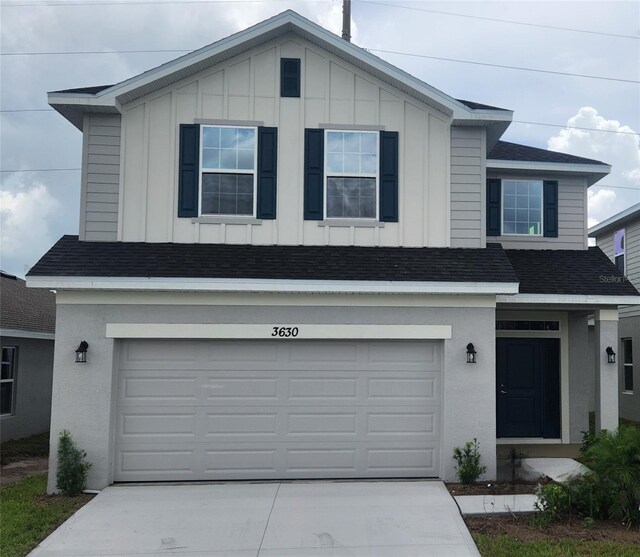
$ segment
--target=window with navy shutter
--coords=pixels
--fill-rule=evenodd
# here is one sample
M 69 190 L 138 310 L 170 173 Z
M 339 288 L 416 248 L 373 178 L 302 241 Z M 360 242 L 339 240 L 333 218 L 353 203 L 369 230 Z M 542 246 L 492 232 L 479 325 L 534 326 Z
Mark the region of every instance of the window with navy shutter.
M 282 58 L 280 71 L 281 79 L 281 97 L 300 97 L 301 83 L 301 60 L 298 58 Z
M 305 220 L 344 219 L 376 220 L 382 222 L 398 222 L 398 159 L 399 137 L 397 132 L 358 130 L 306 129 L 305 137 Z
M 179 199 L 178 216 L 183 218 L 205 216 L 238 216 L 276 219 L 277 171 L 277 129 L 264 127 L 184 124 L 180 126 L 179 185 Z
M 500 236 L 501 232 L 501 181 L 497 179 L 487 179 L 487 191 L 486 195 L 487 211 L 486 210 L 487 219 L 486 232 L 487 236 Z
M 543 217 L 544 221 L 544 237 L 558 237 L 558 181 L 544 181 L 543 186 L 543 193 L 544 213 Z

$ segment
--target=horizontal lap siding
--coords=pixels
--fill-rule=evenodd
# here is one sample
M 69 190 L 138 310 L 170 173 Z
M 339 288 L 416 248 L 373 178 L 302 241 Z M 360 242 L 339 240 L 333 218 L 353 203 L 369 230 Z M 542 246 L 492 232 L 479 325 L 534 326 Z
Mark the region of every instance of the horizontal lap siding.
M 119 194 L 121 119 L 120 115 L 92 115 L 86 117 L 84 125 L 83 156 L 83 169 L 80 232 L 81 238 L 88 241 L 117 241 Z
M 636 288 L 640 288 L 640 221 L 626 226 L 626 246 L 625 250 L 626 264 L 626 274 L 632 283 Z
M 558 237 L 554 238 L 518 236 L 506 236 L 488 237 L 487 242 L 500 242 L 505 249 L 584 249 L 588 247 L 586 231 L 587 223 L 587 209 L 586 184 L 584 178 L 578 177 L 557 177 L 534 175 L 509 175 L 490 170 L 486 173 L 488 178 L 531 180 L 558 179 Z
M 478 128 L 451 127 L 451 247 L 482 247 L 484 238 L 483 196 L 485 179 L 484 156 L 484 129 Z

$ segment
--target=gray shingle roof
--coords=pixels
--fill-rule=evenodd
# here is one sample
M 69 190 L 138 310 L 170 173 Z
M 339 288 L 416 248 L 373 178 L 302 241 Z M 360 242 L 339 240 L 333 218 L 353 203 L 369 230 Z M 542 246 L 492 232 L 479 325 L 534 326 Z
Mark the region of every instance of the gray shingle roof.
M 55 333 L 55 317 L 56 313 L 55 296 L 53 292 L 46 290 L 27 288 L 24 280 L 7 275 L 3 273 L 0 277 L 0 329 L 16 329 L 24 331 L 51 333 Z
M 457 101 L 474 110 L 495 110 L 506 111 L 510 112 L 510 109 L 507 109 L 485 104 L 475 102 L 461 99 L 456 99 Z
M 487 159 L 492 160 L 526 161 L 537 162 L 565 163 L 584 164 L 608 164 L 597 160 L 547 150 L 504 141 L 498 141 L 487 156 Z

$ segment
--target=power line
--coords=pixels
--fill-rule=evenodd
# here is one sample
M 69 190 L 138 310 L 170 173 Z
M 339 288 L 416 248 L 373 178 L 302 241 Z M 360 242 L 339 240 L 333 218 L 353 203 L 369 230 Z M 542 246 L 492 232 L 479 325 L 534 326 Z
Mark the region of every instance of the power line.
M 89 6 L 119 6 L 142 5 L 153 5 L 196 4 L 229 4 L 233 3 L 240 4 L 274 2 L 280 2 L 284 0 L 181 0 L 158 1 L 156 0 L 137 0 L 135 1 L 106 1 L 84 2 L 51 2 L 47 3 L 43 2 L 39 3 L 9 3 L 3 2 L 0 7 L 59 7 L 80 6 L 84 7 Z M 324 2 L 330 0 L 297 0 L 307 2 Z
M 631 190 L 635 191 L 640 192 L 640 187 L 631 187 L 619 186 L 603 185 L 598 184 L 591 186 L 592 187 L 612 189 L 618 189 Z
M 405 52 L 394 51 L 379 49 L 364 49 L 368 51 L 444 61 L 514 70 L 584 78 L 638 84 L 640 81 L 627 79 L 566 72 L 497 64 L 466 60 L 455 59 Z M 26 56 L 71 55 L 93 55 L 116 54 L 162 53 L 180 53 L 191 52 L 194 50 L 180 49 L 159 49 L 155 50 L 91 51 L 63 51 L 41 52 L 24 52 L 0 53 L 0 56 Z
M 479 16 L 457 13 L 448 12 L 395 4 L 380 2 L 369 0 L 360 0 L 361 3 L 384 6 L 415 11 L 425 12 L 443 15 L 495 22 L 512 24 L 540 28 L 582 33 L 600 35 L 604 36 L 640 40 L 640 36 L 602 32 L 598 31 L 565 27 L 531 23 L 519 21 Z
M 586 74 L 581 74 L 573 73 L 522 67 L 506 65 L 502 65 L 483 62 L 447 58 L 411 53 L 378 49 L 366 49 L 372 52 L 376 52 L 399 55 L 422 58 L 466 64 L 478 65 L 498 68 L 549 74 L 594 79 L 627 83 L 639 84 L 640 81 L 602 76 L 597 76 Z

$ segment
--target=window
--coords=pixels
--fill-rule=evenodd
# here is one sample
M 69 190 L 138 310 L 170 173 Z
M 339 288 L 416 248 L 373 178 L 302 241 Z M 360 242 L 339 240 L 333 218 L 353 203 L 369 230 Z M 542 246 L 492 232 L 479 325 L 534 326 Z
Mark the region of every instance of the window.
M 326 218 L 347 218 L 378 219 L 378 168 L 379 132 L 343 131 L 325 130 L 325 196 Z
M 614 251 L 615 263 L 617 267 L 623 274 L 626 273 L 625 264 L 625 229 L 622 229 L 615 232 L 614 237 Z
M 560 331 L 560 325 L 559 321 L 555 320 L 496 320 L 496 330 L 523 331 Z
M 0 389 L 0 415 L 8 415 L 13 414 L 14 410 L 15 388 L 16 361 L 17 353 L 17 347 L 2 347 L 1 354 Z
M 542 212 L 543 194 L 543 181 L 517 180 L 502 180 L 503 202 L 503 214 L 502 233 L 506 235 L 518 235 L 541 236 L 543 232 Z
M 632 340 L 631 338 L 626 338 L 622 340 L 621 338 L 623 347 L 623 390 L 626 392 L 633 392 L 633 363 Z
M 201 180 L 200 189 L 201 193 L 200 212 L 203 215 L 255 216 L 257 150 L 256 145 L 257 129 L 252 127 L 203 126 L 201 128 Z

